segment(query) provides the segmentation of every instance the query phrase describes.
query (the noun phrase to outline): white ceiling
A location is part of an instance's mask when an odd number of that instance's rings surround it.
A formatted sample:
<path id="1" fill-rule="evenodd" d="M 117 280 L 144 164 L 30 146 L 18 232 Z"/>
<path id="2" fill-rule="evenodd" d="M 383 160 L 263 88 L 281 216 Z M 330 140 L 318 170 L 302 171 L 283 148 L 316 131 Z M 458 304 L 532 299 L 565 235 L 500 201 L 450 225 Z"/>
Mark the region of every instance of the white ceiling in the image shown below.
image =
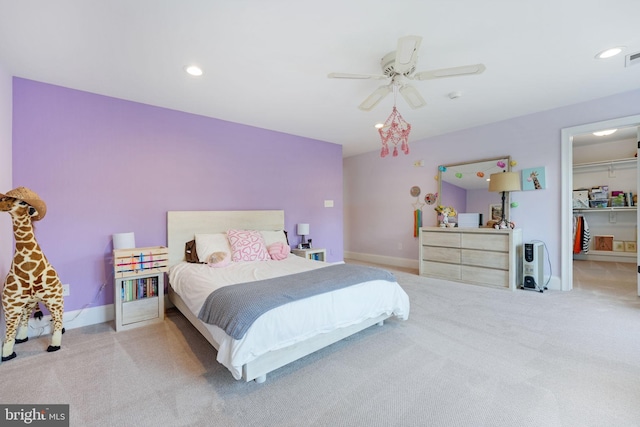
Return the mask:
<path id="1" fill-rule="evenodd" d="M 326 78 L 329 72 L 380 74 L 380 57 L 395 49 L 398 37 L 411 34 L 423 36 L 416 70 L 421 71 L 483 62 L 488 69 L 480 75 L 413 82 L 428 103 L 425 107 L 413 111 L 398 96 L 397 109 L 412 126 L 410 141 L 640 88 L 640 65 L 625 68 L 625 54 L 640 52 L 640 32 L 636 23 L 640 10 L 639 0 L 540 0 L 534 1 L 478 0 L 327 0 L 312 2 L 288 0 L 194 0 L 168 1 L 146 0 L 34 0 L 30 1 L 0 0 L 0 66 L 15 76 L 340 144 L 346 156 L 379 149 L 381 140 L 373 126 L 391 114 L 393 95 L 388 96 L 372 112 L 363 112 L 356 107 L 383 82 L 375 80 L 339 80 Z M 616 45 L 628 46 L 622 55 L 606 60 L 594 60 L 595 53 Z M 182 67 L 194 63 L 204 68 L 204 75 L 198 79 L 185 74 Z M 452 100 L 446 95 L 459 90 L 463 96 Z"/>

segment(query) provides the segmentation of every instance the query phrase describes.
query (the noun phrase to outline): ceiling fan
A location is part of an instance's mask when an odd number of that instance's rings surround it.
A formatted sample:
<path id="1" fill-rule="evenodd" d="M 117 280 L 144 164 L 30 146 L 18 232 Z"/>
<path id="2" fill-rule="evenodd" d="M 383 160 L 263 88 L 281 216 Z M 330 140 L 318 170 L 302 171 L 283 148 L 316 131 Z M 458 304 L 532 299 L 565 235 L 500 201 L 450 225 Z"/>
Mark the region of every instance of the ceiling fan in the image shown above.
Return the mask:
<path id="1" fill-rule="evenodd" d="M 424 80 L 480 74 L 487 68 L 482 64 L 476 64 L 425 71 L 415 73 L 417 58 L 417 53 L 423 37 L 411 35 L 399 38 L 396 50 L 385 55 L 381 61 L 382 75 L 340 73 L 329 73 L 328 78 L 353 79 L 375 79 L 380 80 L 391 79 L 389 84 L 379 87 L 357 107 L 365 111 L 370 111 L 385 97 L 396 88 L 408 104 L 414 109 L 420 108 L 426 104 L 425 100 L 415 87 L 405 82 L 409 80 Z"/>

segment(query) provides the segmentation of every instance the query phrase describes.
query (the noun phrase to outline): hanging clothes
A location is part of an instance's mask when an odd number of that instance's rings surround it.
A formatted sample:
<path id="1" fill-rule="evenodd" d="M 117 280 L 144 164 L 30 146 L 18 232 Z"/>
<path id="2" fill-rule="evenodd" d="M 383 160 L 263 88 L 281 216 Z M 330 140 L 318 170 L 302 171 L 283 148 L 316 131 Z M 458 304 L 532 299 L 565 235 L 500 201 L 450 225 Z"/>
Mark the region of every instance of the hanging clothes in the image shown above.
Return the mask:
<path id="1" fill-rule="evenodd" d="M 590 240 L 591 236 L 590 235 L 590 231 L 585 217 L 581 215 L 582 221 L 582 234 L 581 239 L 582 251 L 586 254 L 589 250 Z"/>
<path id="2" fill-rule="evenodd" d="M 581 216 L 574 216 L 574 236 L 573 253 L 576 254 L 580 253 L 582 248 L 582 225 Z"/>
<path id="3" fill-rule="evenodd" d="M 590 240 L 591 238 L 590 231 L 586 220 L 583 216 L 579 215 L 574 217 L 574 229 L 573 236 L 574 240 L 573 245 L 573 253 L 577 254 L 581 252 L 586 253 L 589 251 Z"/>

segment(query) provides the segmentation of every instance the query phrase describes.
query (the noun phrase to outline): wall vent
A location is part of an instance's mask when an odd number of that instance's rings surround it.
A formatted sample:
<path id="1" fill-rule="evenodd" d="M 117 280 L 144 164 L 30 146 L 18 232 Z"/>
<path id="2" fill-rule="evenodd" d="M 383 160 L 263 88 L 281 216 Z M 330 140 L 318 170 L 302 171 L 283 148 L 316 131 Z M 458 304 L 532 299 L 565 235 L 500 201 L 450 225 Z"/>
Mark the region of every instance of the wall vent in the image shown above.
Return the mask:
<path id="1" fill-rule="evenodd" d="M 631 65 L 636 65 L 640 64 L 640 52 L 635 52 L 637 53 L 633 53 L 626 56 L 625 66 L 628 67 L 633 66 Z"/>

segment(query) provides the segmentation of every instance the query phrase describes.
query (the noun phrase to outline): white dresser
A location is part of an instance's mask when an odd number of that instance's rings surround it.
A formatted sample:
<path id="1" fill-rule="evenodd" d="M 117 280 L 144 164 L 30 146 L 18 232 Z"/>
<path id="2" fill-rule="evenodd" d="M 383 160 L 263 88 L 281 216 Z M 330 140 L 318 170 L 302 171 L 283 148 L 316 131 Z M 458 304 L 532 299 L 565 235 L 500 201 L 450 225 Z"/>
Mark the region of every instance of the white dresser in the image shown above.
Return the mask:
<path id="1" fill-rule="evenodd" d="M 419 267 L 420 275 L 474 284 L 505 288 L 515 290 L 521 285 L 522 277 L 522 229 L 505 230 L 498 230 L 491 228 L 450 228 L 424 227 L 420 229 Z"/>

